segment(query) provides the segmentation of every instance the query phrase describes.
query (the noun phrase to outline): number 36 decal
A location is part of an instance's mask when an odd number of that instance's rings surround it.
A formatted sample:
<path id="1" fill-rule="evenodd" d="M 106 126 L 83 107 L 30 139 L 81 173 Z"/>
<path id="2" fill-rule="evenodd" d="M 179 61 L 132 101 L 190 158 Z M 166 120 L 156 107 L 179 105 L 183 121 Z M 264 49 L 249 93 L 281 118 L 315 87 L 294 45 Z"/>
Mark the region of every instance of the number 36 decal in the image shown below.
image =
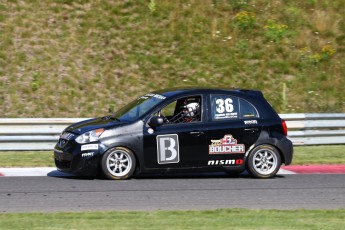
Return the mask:
<path id="1" fill-rule="evenodd" d="M 219 98 L 215 99 L 215 107 L 213 111 L 213 118 L 216 119 L 236 118 L 238 117 L 238 104 L 235 100 L 235 103 L 232 98 L 226 97 L 224 98 Z"/>
<path id="2" fill-rule="evenodd" d="M 222 113 L 226 112 L 229 113 L 233 112 L 234 108 L 232 102 L 233 104 L 233 100 L 230 98 L 226 98 L 225 100 L 221 99 L 217 99 L 216 101 L 217 107 L 216 109 L 217 113 Z"/>

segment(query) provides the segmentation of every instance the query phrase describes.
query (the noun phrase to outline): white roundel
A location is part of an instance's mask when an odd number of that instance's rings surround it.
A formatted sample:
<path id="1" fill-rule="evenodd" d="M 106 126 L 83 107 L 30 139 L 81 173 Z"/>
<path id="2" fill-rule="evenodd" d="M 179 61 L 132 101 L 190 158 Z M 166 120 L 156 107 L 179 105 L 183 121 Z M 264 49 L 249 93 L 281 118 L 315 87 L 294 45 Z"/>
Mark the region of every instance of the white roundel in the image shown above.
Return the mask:
<path id="1" fill-rule="evenodd" d="M 155 131 L 151 128 L 149 128 L 148 131 L 149 134 L 153 134 L 154 132 Z"/>

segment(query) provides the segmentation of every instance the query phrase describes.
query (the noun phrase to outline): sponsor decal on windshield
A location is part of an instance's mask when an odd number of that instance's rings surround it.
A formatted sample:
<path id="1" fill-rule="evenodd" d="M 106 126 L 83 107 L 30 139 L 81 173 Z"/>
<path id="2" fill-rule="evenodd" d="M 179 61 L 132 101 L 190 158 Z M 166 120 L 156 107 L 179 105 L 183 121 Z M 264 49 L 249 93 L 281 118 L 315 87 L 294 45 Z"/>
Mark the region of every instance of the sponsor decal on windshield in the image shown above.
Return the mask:
<path id="1" fill-rule="evenodd" d="M 230 134 L 226 134 L 222 139 L 218 140 L 211 140 L 211 145 L 209 145 L 209 154 L 230 154 L 245 153 L 245 148 L 244 144 L 237 144 L 237 140 L 231 135 Z"/>
<path id="2" fill-rule="evenodd" d="M 167 98 L 166 97 L 158 94 L 156 94 L 149 93 L 139 98 L 144 99 L 149 99 L 147 98 L 152 97 L 163 100 Z"/>

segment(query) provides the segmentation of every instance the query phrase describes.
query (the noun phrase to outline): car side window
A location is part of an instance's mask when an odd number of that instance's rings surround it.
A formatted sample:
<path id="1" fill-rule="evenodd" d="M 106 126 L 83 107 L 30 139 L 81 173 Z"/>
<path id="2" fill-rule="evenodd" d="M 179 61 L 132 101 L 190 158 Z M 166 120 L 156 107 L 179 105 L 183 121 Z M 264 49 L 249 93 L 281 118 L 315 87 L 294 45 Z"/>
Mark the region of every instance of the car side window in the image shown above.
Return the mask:
<path id="1" fill-rule="evenodd" d="M 241 118 L 259 118 L 259 115 L 256 108 L 249 102 L 245 100 L 240 98 L 240 112 Z"/>
<path id="2" fill-rule="evenodd" d="M 239 102 L 238 98 L 233 96 L 227 95 L 211 95 L 211 105 L 212 119 L 214 120 L 231 119 L 235 119 L 239 118 Z"/>
<path id="3" fill-rule="evenodd" d="M 190 97 L 186 97 L 178 99 L 169 104 L 156 113 L 155 116 L 159 116 L 164 118 L 164 124 L 170 124 L 183 123 L 196 122 L 201 121 L 202 105 L 201 96 L 188 96 Z"/>
<path id="4" fill-rule="evenodd" d="M 167 118 L 172 118 L 174 115 L 176 108 L 177 101 L 175 99 L 175 101 L 169 104 L 162 109 L 161 109 L 160 113 L 161 111 L 161 117 L 162 115 Z"/>

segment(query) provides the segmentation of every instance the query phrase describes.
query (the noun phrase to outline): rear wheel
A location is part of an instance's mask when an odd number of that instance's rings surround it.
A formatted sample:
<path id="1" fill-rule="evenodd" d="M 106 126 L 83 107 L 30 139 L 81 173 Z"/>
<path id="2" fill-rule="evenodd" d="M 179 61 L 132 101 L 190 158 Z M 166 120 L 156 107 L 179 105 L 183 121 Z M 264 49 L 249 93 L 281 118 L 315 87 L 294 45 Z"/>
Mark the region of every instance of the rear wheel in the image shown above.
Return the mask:
<path id="1" fill-rule="evenodd" d="M 133 152 L 126 148 L 121 147 L 117 147 L 115 148 L 110 150 L 105 153 L 102 158 L 101 167 L 104 175 L 109 179 L 121 180 L 130 178 L 134 172 L 136 165 L 136 160 L 134 155 Z"/>
<path id="2" fill-rule="evenodd" d="M 278 151 L 275 147 L 268 145 L 262 145 L 255 147 L 250 153 L 247 162 L 247 169 L 250 174 L 255 177 L 264 179 L 265 178 L 271 178 L 275 176 L 280 168 L 281 162 L 281 157 Z"/>

